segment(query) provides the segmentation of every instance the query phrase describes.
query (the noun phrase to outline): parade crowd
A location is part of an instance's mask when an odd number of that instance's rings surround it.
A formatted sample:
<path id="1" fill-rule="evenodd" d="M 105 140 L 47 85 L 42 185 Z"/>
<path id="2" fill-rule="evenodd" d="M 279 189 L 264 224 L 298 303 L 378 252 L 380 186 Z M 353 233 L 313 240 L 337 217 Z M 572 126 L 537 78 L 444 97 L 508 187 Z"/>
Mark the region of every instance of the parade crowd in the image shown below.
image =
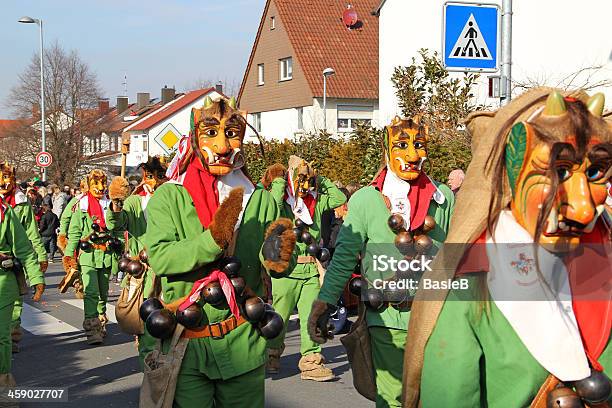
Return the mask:
<path id="1" fill-rule="evenodd" d="M 0 165 L 0 387 L 16 386 L 11 373 L 11 352 L 19 352 L 20 322 L 24 294 L 39 302 L 44 291 L 44 272 L 60 248 L 65 275 L 58 290 L 71 291 L 84 302 L 83 329 L 87 345 L 104 345 L 109 320 L 106 313 L 110 280 L 116 277 L 123 287 L 115 310 L 120 329 L 135 337 L 143 376 L 139 403 L 141 407 L 264 407 L 266 375 L 279 375 L 289 317 L 297 310 L 300 324 L 300 379 L 323 382 L 335 380 L 335 373 L 326 364 L 324 344 L 336 334 L 342 334 L 356 390 L 379 407 L 610 407 L 612 360 L 610 341 L 612 322 L 609 195 L 612 158 L 612 125 L 603 117 L 604 95 L 536 88 L 494 112 L 476 112 L 465 119 L 472 138 L 472 161 L 466 172 L 456 168 L 443 183 L 425 174 L 430 130 L 420 117 L 396 117 L 383 129 L 381 169 L 367 186 L 338 184 L 318 173 L 314 165 L 298 155 L 268 167 L 260 180 L 251 180 L 242 143 L 248 125 L 234 98 L 205 99 L 202 107 L 191 110 L 190 135 L 183 137 L 171 162 L 154 156 L 139 165 L 140 182 L 132 187 L 125 178 L 94 169 L 83 178 L 79 187 L 47 185 L 36 179 L 21 182 L 10 162 Z M 434 282 L 463 280 L 467 285 L 438 285 L 436 290 L 404 289 L 400 282 L 423 279 Z M 382 257 L 414 265 L 416 260 L 428 266 L 424 270 L 377 268 Z"/>

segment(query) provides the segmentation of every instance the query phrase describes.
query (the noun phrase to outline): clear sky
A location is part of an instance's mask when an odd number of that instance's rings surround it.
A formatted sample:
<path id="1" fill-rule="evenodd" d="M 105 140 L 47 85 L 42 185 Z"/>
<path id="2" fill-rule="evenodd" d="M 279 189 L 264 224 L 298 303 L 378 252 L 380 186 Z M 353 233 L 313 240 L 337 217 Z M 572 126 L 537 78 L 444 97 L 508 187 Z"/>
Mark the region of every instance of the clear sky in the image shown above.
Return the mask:
<path id="1" fill-rule="evenodd" d="M 56 41 L 67 50 L 76 49 L 97 75 L 104 97 L 111 97 L 111 105 L 115 104 L 116 96 L 123 95 L 123 76 L 127 72 L 129 102 L 135 100 L 136 92 L 150 92 L 152 97 L 159 97 L 163 85 L 175 86 L 178 92 L 200 81 L 223 81 L 238 88 L 246 65 L 264 5 L 266 0 L 23 0 L 2 0 L 0 7 L 0 48 L 2 55 L 0 66 L 0 118 L 12 117 L 12 112 L 5 106 L 8 92 L 39 47 L 38 27 L 34 24 L 20 24 L 16 21 L 24 15 L 43 19 L 45 45 Z"/>

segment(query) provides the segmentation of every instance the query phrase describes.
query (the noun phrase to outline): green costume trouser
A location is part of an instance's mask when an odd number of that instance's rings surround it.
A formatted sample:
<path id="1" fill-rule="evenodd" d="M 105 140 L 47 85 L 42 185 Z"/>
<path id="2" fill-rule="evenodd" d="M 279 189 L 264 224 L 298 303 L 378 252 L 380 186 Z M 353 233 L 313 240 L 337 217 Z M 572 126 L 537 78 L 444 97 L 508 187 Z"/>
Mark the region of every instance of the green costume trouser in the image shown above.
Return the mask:
<path id="1" fill-rule="evenodd" d="M 301 355 L 305 355 L 315 353 L 320 353 L 321 349 L 320 345 L 312 341 L 307 330 L 307 324 L 312 305 L 315 299 L 317 299 L 320 289 L 319 276 L 314 276 L 306 279 L 296 279 L 291 277 L 272 280 L 272 286 L 273 306 L 276 312 L 280 314 L 284 322 L 284 328 L 281 334 L 268 342 L 268 347 L 274 349 L 281 349 L 283 344 L 290 315 L 297 305 L 300 322 L 300 329 L 301 345 L 300 349 Z"/>
<path id="2" fill-rule="evenodd" d="M 264 407 L 265 383 L 265 370 L 263 365 L 244 374 L 232 378 L 211 380 L 203 372 L 204 368 L 198 363 L 202 360 L 191 355 L 189 346 L 185 355 L 178 378 L 174 402 L 174 408 L 220 408 L 229 407 L 233 408 L 254 407 Z"/>
<path id="3" fill-rule="evenodd" d="M 0 270 L 0 374 L 10 373 L 11 369 L 12 348 L 11 331 L 11 319 L 15 301 L 19 296 L 19 291 L 17 281 L 13 272 L 4 270 Z"/>
<path id="4" fill-rule="evenodd" d="M 382 327 L 370 327 L 369 331 L 371 342 L 372 355 L 375 372 L 377 392 L 376 403 L 376 408 L 398 407 L 402 406 L 401 400 L 404 350 L 407 331 Z"/>
<path id="5" fill-rule="evenodd" d="M 18 296 L 14 303 L 14 306 L 12 316 L 12 320 L 11 329 L 12 329 L 21 325 L 21 316 L 23 308 L 23 296 Z"/>
<path id="6" fill-rule="evenodd" d="M 84 289 L 84 310 L 85 318 L 93 318 L 106 313 L 106 304 L 108 296 L 110 273 L 110 268 L 97 268 L 89 266 L 81 265 L 81 277 Z"/>

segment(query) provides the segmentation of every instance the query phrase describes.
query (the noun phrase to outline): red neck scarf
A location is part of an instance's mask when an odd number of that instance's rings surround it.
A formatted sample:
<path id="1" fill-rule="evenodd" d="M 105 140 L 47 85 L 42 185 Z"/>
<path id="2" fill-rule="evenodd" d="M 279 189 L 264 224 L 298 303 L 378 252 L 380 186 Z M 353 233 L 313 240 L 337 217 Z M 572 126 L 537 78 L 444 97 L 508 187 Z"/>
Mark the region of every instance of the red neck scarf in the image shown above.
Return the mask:
<path id="1" fill-rule="evenodd" d="M 13 208 L 15 208 L 16 204 L 16 202 L 15 195 L 16 191 L 14 188 L 13 190 L 9 195 L 4 197 L 5 200 L 7 204 L 11 206 Z"/>
<path id="2" fill-rule="evenodd" d="M 217 178 L 209 173 L 203 166 L 200 160 L 197 157 L 192 159 L 186 170 L 183 185 L 186 188 L 192 199 L 199 219 L 203 227 L 207 229 L 211 222 L 214 214 L 219 206 L 219 196 L 217 188 Z"/>
<path id="3" fill-rule="evenodd" d="M 408 197 L 411 206 L 410 223 L 410 230 L 414 230 L 422 226 L 426 215 L 427 215 L 430 203 L 434 193 L 436 191 L 436 187 L 426 174 L 421 172 L 415 180 L 407 181 L 411 186 Z M 377 189 L 382 192 L 384 181 L 388 170 L 385 166 L 371 184 L 373 186 Z"/>
<path id="4" fill-rule="evenodd" d="M 104 216 L 104 212 L 100 203 L 98 199 L 94 197 L 91 193 L 88 192 L 87 195 L 88 204 L 87 211 L 92 220 L 96 220 L 95 222 L 101 226 L 102 228 L 106 228 L 105 220 Z"/>

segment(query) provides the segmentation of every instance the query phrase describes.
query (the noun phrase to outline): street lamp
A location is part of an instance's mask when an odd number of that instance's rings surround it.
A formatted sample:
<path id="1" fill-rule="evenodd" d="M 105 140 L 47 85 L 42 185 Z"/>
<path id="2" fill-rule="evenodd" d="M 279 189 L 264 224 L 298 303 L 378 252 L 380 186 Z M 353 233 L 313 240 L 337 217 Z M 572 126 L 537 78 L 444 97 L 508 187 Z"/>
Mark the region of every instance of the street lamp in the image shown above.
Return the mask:
<path id="1" fill-rule="evenodd" d="M 323 75 L 323 103 L 324 125 L 324 132 L 327 133 L 327 122 L 326 117 L 327 119 L 326 108 L 326 85 L 327 77 L 335 74 L 335 70 L 333 68 L 329 67 L 324 69 L 322 73 Z"/>
<path id="2" fill-rule="evenodd" d="M 46 151 L 45 116 L 44 94 L 43 57 L 43 23 L 42 19 L 35 19 L 28 16 L 24 16 L 18 20 L 19 23 L 30 24 L 34 23 L 38 25 L 40 30 L 40 76 L 41 98 L 41 132 L 42 144 L 41 148 L 43 152 Z M 44 167 L 42 171 L 42 182 L 46 181 L 46 167 Z"/>

